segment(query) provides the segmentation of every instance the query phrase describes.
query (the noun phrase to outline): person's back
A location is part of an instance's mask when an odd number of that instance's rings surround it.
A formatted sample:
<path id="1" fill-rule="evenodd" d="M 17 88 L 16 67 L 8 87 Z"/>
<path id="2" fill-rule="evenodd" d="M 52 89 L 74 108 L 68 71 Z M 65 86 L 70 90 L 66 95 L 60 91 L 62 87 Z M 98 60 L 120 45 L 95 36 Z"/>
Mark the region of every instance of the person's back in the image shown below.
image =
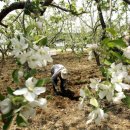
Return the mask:
<path id="1" fill-rule="evenodd" d="M 64 93 L 65 89 L 66 82 L 68 73 L 67 69 L 62 65 L 60 64 L 57 64 L 53 65 L 51 69 L 51 73 L 52 77 L 51 78 L 53 86 L 54 93 L 57 94 L 57 90 L 56 89 L 58 81 L 58 77 L 60 79 L 61 83 L 60 84 L 61 92 Z"/>

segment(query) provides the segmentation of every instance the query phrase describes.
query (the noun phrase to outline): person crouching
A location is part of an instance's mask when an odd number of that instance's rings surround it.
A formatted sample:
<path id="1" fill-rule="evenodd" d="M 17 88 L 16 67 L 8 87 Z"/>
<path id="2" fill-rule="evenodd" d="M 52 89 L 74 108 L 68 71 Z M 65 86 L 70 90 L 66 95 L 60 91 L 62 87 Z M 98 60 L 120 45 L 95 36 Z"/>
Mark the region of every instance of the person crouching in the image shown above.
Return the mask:
<path id="1" fill-rule="evenodd" d="M 54 93 L 55 94 L 57 95 L 58 94 L 57 89 L 58 78 L 59 80 L 60 78 L 60 88 L 63 95 L 65 93 L 65 89 L 68 75 L 68 70 L 61 64 L 56 64 L 52 66 L 51 71 L 51 76 L 53 77 L 51 77 Z"/>

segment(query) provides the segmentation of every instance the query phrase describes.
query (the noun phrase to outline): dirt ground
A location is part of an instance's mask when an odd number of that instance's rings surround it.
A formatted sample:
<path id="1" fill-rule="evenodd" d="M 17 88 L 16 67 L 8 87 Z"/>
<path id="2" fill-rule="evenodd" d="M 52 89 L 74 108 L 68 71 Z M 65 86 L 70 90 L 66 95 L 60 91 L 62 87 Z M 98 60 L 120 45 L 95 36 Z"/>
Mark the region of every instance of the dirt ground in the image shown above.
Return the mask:
<path id="1" fill-rule="evenodd" d="M 79 92 L 80 88 L 85 86 L 89 84 L 89 79 L 92 78 L 96 77 L 101 78 L 101 75 L 95 62 L 93 61 L 88 61 L 87 59 L 87 55 L 85 54 L 80 58 L 75 55 L 71 53 L 67 53 L 65 54 L 60 54 L 53 56 L 53 63 L 47 65 L 47 67 L 40 70 L 36 76 L 37 78 L 41 78 L 46 77 L 50 78 L 50 69 L 53 64 L 57 64 L 58 63 L 62 64 L 69 70 L 68 83 L 66 89 L 66 93 L 68 93 L 64 96 L 60 95 L 60 94 L 56 96 L 53 95 L 53 91 L 51 83 L 48 83 L 46 86 L 47 90 L 45 94 L 42 95 L 42 97 L 47 97 L 48 101 L 46 109 L 42 110 L 41 109 L 37 109 L 37 114 L 35 118 L 29 120 L 30 124 L 27 128 L 20 128 L 16 127 L 15 122 L 14 124 L 11 128 L 11 130 L 130 130 L 130 110 L 126 107 L 122 105 L 112 105 L 108 107 L 108 113 L 109 117 L 107 120 L 103 121 L 101 125 L 97 126 L 93 123 L 86 125 L 87 117 L 90 111 L 90 105 L 85 105 L 81 111 L 78 107 L 79 103 Z M 0 85 L 1 93 L 7 94 L 6 93 L 6 87 L 11 86 L 9 87 L 15 88 L 16 84 L 13 83 L 11 79 L 11 74 L 13 70 L 16 66 L 14 63 L 12 58 L 8 58 L 5 63 L 2 69 L 0 77 Z"/>

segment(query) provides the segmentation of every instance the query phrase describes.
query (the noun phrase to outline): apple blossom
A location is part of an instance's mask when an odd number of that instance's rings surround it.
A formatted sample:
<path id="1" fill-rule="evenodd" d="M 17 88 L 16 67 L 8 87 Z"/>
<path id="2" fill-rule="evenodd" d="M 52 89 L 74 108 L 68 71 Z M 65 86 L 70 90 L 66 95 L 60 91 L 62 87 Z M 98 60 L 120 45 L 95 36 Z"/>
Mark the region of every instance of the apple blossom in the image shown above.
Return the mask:
<path id="1" fill-rule="evenodd" d="M 126 90 L 130 89 L 130 85 L 129 84 L 121 83 L 115 83 L 113 84 L 114 86 L 116 91 L 118 92 L 122 92 L 123 89 Z"/>
<path id="2" fill-rule="evenodd" d="M 12 53 L 15 57 L 19 56 L 22 52 L 23 51 L 28 48 L 28 44 L 26 43 L 25 39 L 21 34 L 20 36 L 20 40 L 17 38 L 15 38 L 11 39 L 11 41 L 13 49 Z"/>
<path id="3" fill-rule="evenodd" d="M 32 107 L 30 105 L 26 105 L 25 107 L 24 105 L 20 111 L 20 114 L 23 116 L 25 116 L 23 117 L 27 119 L 35 117 L 36 113 L 36 110 Z"/>
<path id="4" fill-rule="evenodd" d="M 26 119 L 35 117 L 36 113 L 35 107 L 39 106 L 41 108 L 45 108 L 46 104 L 47 104 L 47 100 L 45 98 L 42 98 L 38 99 L 33 100 L 35 101 L 30 102 L 28 102 L 30 103 L 26 105 L 21 107 L 20 112 L 20 114 L 26 118 Z"/>
<path id="5" fill-rule="evenodd" d="M 12 107 L 11 100 L 8 98 L 4 99 L 4 100 L 0 102 L 0 111 L 3 113 L 1 114 L 6 114 L 10 112 Z"/>
<path id="6" fill-rule="evenodd" d="M 36 97 L 42 93 L 44 93 L 46 91 L 45 87 L 37 87 L 35 86 L 37 82 L 37 80 L 32 77 L 31 77 L 27 79 L 25 83 L 26 88 L 24 88 L 17 90 L 12 93 L 15 95 L 23 95 L 27 101 L 31 102 L 35 100 Z"/>
<path id="7" fill-rule="evenodd" d="M 117 92 L 113 98 L 113 102 L 117 104 L 120 104 L 121 103 L 121 99 L 125 98 L 126 97 L 123 92 L 119 92 L 118 94 Z"/>
<path id="8" fill-rule="evenodd" d="M 79 105 L 79 109 L 81 109 L 83 106 L 84 100 L 86 96 L 85 91 L 82 89 L 80 89 L 80 94 L 81 98 L 79 99 L 81 100 Z"/>
<path id="9" fill-rule="evenodd" d="M 48 101 L 44 98 L 38 98 L 40 99 L 36 99 L 32 102 L 30 102 L 30 104 L 32 107 L 36 107 L 39 106 L 40 108 L 44 108 L 46 106 L 47 102 Z"/>
<path id="10" fill-rule="evenodd" d="M 111 68 L 108 69 L 108 70 L 112 76 L 113 78 L 115 74 L 116 75 L 120 73 L 124 74 L 123 73 L 125 74 L 123 75 L 127 74 L 127 67 L 121 63 L 117 64 L 113 63 L 111 64 Z"/>
<path id="11" fill-rule="evenodd" d="M 114 90 L 111 84 L 105 85 L 106 84 L 101 84 L 100 86 L 99 95 L 100 99 L 103 99 L 105 96 L 107 100 L 110 101 L 111 101 L 114 94 Z"/>
<path id="12" fill-rule="evenodd" d="M 102 80 L 94 79 L 90 79 L 91 82 L 90 85 L 91 88 L 96 90 L 97 92 L 99 88 L 99 82 Z"/>
<path id="13" fill-rule="evenodd" d="M 130 59 L 130 46 L 128 46 L 128 47 L 124 49 L 123 55 L 127 58 Z"/>
<path id="14" fill-rule="evenodd" d="M 22 76 L 24 75 L 23 71 L 19 70 L 18 73 L 18 78 L 24 77 Z"/>
<path id="15" fill-rule="evenodd" d="M 104 112 L 101 108 L 97 108 L 94 110 L 90 113 L 89 112 L 87 124 L 91 123 L 93 120 L 98 126 L 100 124 L 101 120 L 104 120 L 107 116 L 108 115 L 104 113 Z"/>

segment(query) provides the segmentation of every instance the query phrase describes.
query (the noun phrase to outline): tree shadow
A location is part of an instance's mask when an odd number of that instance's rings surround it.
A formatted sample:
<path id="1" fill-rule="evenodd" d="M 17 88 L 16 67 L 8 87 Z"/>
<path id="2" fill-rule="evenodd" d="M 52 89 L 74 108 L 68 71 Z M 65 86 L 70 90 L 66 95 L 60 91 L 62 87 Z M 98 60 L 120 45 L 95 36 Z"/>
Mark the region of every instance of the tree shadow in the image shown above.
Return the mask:
<path id="1" fill-rule="evenodd" d="M 79 101 L 79 97 L 81 96 L 76 96 L 74 92 L 68 89 L 63 92 L 65 93 L 59 92 L 58 91 L 58 95 L 65 97 L 68 97 L 69 99 Z"/>

